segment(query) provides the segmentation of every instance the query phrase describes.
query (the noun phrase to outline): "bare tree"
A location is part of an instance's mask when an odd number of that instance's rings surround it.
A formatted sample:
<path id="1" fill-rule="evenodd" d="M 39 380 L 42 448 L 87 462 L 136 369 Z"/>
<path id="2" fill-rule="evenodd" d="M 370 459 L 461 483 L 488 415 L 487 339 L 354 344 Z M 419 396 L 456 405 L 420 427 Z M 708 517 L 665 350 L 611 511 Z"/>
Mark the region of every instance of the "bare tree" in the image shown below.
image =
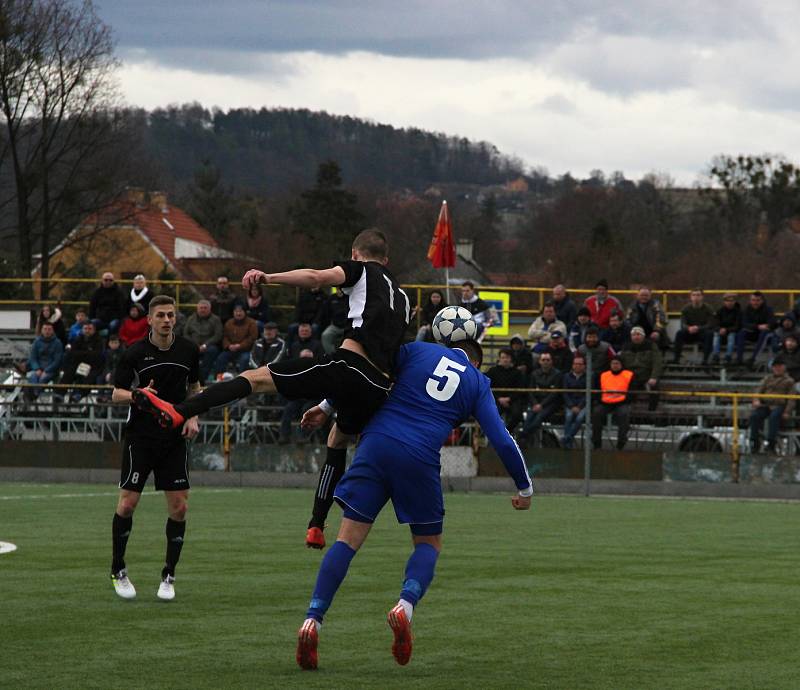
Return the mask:
<path id="1" fill-rule="evenodd" d="M 15 203 L 14 221 L 21 267 L 28 275 L 33 268 L 36 250 L 41 254 L 41 277 L 48 278 L 50 249 L 85 216 L 107 204 L 121 190 L 120 175 L 115 174 L 120 158 L 118 148 L 124 139 L 125 117 L 116 109 L 118 94 L 115 72 L 117 67 L 110 28 L 99 20 L 92 1 L 72 2 L 65 0 L 0 0 L 0 117 L 5 130 L 0 154 L 4 145 L 13 184 L 6 194 L 0 190 L 0 203 Z"/>

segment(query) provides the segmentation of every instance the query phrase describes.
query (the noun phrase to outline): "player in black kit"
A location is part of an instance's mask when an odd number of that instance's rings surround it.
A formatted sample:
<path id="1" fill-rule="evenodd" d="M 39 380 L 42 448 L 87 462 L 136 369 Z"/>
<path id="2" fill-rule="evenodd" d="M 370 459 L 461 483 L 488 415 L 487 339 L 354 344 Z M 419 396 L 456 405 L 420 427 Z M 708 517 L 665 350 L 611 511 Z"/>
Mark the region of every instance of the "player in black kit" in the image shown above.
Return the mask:
<path id="1" fill-rule="evenodd" d="M 305 414 L 304 420 L 318 420 L 337 410 L 337 420 L 328 437 L 325 463 L 321 470 L 312 515 L 306 534 L 306 546 L 323 549 L 325 543 L 323 531 L 335 487 L 345 470 L 348 440 L 360 432 L 385 399 L 390 387 L 395 358 L 410 319 L 410 305 L 408 297 L 385 267 L 388 260 L 388 246 L 385 236 L 377 230 L 369 229 L 360 233 L 353 242 L 351 260 L 336 262 L 332 268 L 323 270 L 301 269 L 271 275 L 252 268 L 241 280 L 245 288 L 261 283 L 274 283 L 308 288 L 339 286 L 349 299 L 348 324 L 341 347 L 318 361 L 306 359 L 287 360 L 244 372 L 232 380 L 208 387 L 200 394 L 181 404 L 173 406 L 146 390 L 133 391 L 134 401 L 143 410 L 150 412 L 166 427 L 178 428 L 186 418 L 255 393 L 279 393 L 288 399 L 321 399 L 321 403 Z"/>
<path id="2" fill-rule="evenodd" d="M 174 403 L 184 402 L 188 393 L 199 392 L 199 351 L 196 345 L 187 339 L 175 336 L 176 302 L 167 295 L 154 296 L 149 305 L 148 321 L 151 330 L 147 338 L 136 343 L 126 350 L 116 370 L 112 402 L 131 404 L 125 432 L 119 498 L 112 525 L 113 553 L 111 578 L 118 596 L 128 599 L 136 597 L 136 591 L 128 576 L 124 558 L 126 546 L 132 527 L 132 517 L 151 470 L 155 477 L 155 488 L 165 492 L 168 515 L 166 526 L 167 545 L 165 562 L 157 595 L 162 600 L 174 599 L 174 574 L 183 544 L 189 487 L 186 438 L 193 438 L 198 432 L 197 417 L 188 419 L 181 429 L 164 429 L 151 417 L 133 405 L 131 390 L 140 385 Z"/>

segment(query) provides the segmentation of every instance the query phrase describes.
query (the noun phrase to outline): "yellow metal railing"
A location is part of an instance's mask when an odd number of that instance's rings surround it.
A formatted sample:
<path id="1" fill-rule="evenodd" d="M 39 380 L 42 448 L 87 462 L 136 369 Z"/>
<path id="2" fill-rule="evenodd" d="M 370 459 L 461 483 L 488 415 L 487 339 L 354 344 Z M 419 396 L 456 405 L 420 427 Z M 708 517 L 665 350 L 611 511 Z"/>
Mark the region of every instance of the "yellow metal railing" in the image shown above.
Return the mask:
<path id="1" fill-rule="evenodd" d="M 510 315 L 531 316 L 538 315 L 546 301 L 552 298 L 552 287 L 506 286 L 485 286 L 477 289 L 508 292 L 513 300 L 509 311 Z M 43 281 L 39 278 L 0 278 L 0 288 L 4 284 L 33 285 L 33 292 L 40 295 L 42 281 L 51 286 L 75 284 L 99 285 L 98 278 L 70 278 L 54 277 Z M 195 287 L 210 291 L 215 285 L 215 281 L 152 280 L 148 283 L 155 286 L 168 286 L 174 289 L 178 308 L 195 307 L 194 297 L 188 297 L 185 301 L 181 299 L 181 290 L 188 291 Z M 688 300 L 691 289 L 671 289 L 652 288 L 653 296 L 661 301 L 664 311 L 671 316 L 678 316 L 681 308 Z M 800 293 L 798 289 L 760 289 L 765 296 L 779 298 L 772 303 L 776 310 L 781 311 L 780 302 L 790 311 Z M 427 292 L 435 289 L 446 291 L 448 286 L 439 284 L 403 284 L 403 289 L 414 291 L 417 305 L 422 305 Z M 0 299 L 0 305 L 30 307 L 54 303 L 58 298 L 36 299 Z M 734 292 L 743 298 L 757 288 L 736 289 L 709 289 L 704 292 L 712 301 L 727 292 Z M 579 306 L 587 296 L 595 293 L 592 288 L 570 288 L 569 294 Z M 621 289 L 609 291 L 623 302 L 623 307 L 627 309 L 629 303 L 621 298 L 628 297 L 631 303 L 637 293 L 637 289 Z M 450 286 L 451 303 L 460 300 L 459 286 Z M 76 306 L 85 306 L 86 300 L 60 301 L 61 305 Z M 273 304 L 278 309 L 293 309 L 295 305 L 283 304 Z M 132 285 L 132 279 L 122 279 L 115 281 L 121 285 Z M 270 285 L 267 289 L 276 289 L 282 286 Z"/>

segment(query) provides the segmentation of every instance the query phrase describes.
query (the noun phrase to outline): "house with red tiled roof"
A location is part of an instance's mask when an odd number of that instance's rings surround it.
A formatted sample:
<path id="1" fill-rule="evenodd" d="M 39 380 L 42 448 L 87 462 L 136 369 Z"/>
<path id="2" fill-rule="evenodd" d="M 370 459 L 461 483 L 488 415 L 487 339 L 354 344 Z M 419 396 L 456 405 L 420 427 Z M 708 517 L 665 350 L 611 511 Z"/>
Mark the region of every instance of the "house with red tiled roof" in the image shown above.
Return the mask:
<path id="1" fill-rule="evenodd" d="M 140 188 L 130 188 L 124 196 L 100 211 L 89 216 L 52 250 L 49 263 L 51 277 L 94 277 L 110 270 L 118 279 L 125 280 L 142 273 L 150 281 L 160 278 L 199 282 L 213 281 L 217 275 L 230 273 L 237 275 L 252 266 L 253 260 L 226 250 L 219 245 L 210 232 L 179 207 L 169 205 L 166 193 L 154 191 L 147 194 Z M 50 292 L 57 297 L 59 289 L 55 288 Z M 33 271 L 33 278 L 38 276 L 38 268 Z"/>

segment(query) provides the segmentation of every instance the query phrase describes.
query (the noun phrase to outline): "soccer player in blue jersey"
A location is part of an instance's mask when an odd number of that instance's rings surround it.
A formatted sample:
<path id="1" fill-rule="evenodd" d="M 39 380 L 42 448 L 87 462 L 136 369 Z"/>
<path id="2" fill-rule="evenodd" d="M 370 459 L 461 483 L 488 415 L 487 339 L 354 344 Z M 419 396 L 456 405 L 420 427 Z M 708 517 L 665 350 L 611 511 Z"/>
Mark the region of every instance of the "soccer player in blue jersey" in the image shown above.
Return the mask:
<path id="1" fill-rule="evenodd" d="M 337 539 L 322 561 L 306 619 L 299 631 L 296 661 L 305 670 L 317 669 L 318 634 L 323 618 L 346 574 L 352 559 L 365 540 L 375 519 L 390 498 L 399 523 L 410 525 L 414 549 L 407 563 L 399 601 L 386 617 L 394 635 L 392 652 L 398 664 L 405 665 L 410 660 L 412 648 L 411 621 L 414 608 L 430 585 L 441 546 L 444 512 L 440 475 L 440 449 L 452 429 L 471 417 L 476 418 L 516 484 L 519 493 L 511 498 L 513 508 L 524 511 L 530 508 L 533 486 L 520 450 L 498 414 L 488 379 L 478 369 L 483 358 L 479 343 L 469 340 L 453 344 L 451 349 L 436 344 L 417 342 L 405 345 L 400 349 L 396 364 L 396 381 L 386 402 L 373 417 L 363 432 L 352 464 L 336 488 L 334 498 L 343 509 L 343 517 Z M 318 425 L 324 413 L 314 407 L 303 420 L 306 426 Z"/>

